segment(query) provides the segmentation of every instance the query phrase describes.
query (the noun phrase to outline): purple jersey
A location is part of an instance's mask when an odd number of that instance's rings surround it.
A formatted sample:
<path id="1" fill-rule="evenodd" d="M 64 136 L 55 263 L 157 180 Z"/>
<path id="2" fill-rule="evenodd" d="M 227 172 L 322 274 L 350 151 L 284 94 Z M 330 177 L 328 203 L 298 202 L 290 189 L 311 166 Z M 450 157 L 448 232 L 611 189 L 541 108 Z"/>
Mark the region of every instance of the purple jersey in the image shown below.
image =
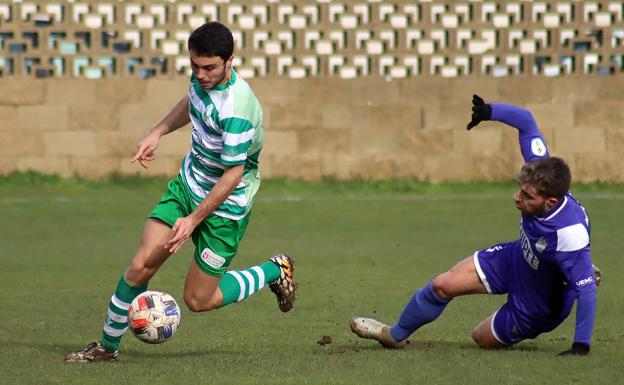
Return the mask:
<path id="1" fill-rule="evenodd" d="M 585 210 L 569 192 L 551 210 L 542 217 L 522 215 L 520 241 L 523 258 L 515 258 L 513 269 L 517 275 L 513 279 L 513 286 L 509 288 L 509 301 L 527 321 L 546 330 L 555 322 L 560 323 L 567 315 L 572 302 L 568 299 L 576 297 L 577 302 L 576 331 L 574 341 L 590 344 L 595 314 L 595 302 L 596 288 L 593 275 L 590 247 L 590 225 Z M 518 129 L 521 151 L 526 162 L 549 156 L 544 140 L 531 114 L 526 110 L 514 106 L 502 104 L 492 104 L 492 120 L 500 121 Z"/>

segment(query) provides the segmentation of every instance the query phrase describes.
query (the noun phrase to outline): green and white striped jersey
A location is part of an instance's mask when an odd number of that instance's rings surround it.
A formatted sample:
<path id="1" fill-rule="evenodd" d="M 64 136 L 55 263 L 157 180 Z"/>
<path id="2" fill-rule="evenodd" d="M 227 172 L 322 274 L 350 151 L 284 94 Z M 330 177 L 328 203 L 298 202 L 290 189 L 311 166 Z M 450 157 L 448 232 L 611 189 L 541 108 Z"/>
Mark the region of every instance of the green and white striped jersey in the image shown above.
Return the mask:
<path id="1" fill-rule="evenodd" d="M 260 176 L 258 168 L 258 161 L 263 142 L 263 115 L 261 107 L 249 85 L 232 70 L 231 80 L 227 84 L 217 86 L 209 90 L 204 90 L 193 74 L 188 94 L 189 98 L 189 112 L 192 124 L 192 148 L 183 160 L 180 176 L 189 192 L 195 205 L 201 203 L 223 174 L 225 166 L 244 165 L 244 174 L 242 180 L 228 198 L 214 211 L 215 215 L 239 221 L 250 211 L 254 196 L 260 186 Z"/>

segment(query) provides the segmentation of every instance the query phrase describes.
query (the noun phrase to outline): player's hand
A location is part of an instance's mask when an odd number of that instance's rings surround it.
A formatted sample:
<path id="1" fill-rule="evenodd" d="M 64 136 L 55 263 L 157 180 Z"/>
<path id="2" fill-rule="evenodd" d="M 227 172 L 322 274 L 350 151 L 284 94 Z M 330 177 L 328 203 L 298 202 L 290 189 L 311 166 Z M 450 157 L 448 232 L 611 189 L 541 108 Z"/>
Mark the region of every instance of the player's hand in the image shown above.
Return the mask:
<path id="1" fill-rule="evenodd" d="M 473 95 L 472 104 L 472 112 L 471 121 L 467 125 L 466 129 L 470 130 L 477 125 L 482 121 L 489 120 L 491 117 L 491 106 L 485 103 L 483 99 L 477 95 Z"/>
<path id="2" fill-rule="evenodd" d="M 578 356 L 585 356 L 589 353 L 590 349 L 589 345 L 583 343 L 579 343 L 575 342 L 574 344 L 573 342 L 571 349 L 567 350 L 558 354 L 561 356 L 571 356 L 569 355 Z"/>
<path id="3" fill-rule="evenodd" d="M 195 228 L 198 224 L 192 216 L 186 216 L 188 217 L 178 218 L 172 228 L 173 232 L 172 238 L 163 246 L 167 249 L 172 254 L 177 252 L 191 236 Z"/>
<path id="4" fill-rule="evenodd" d="M 148 169 L 146 163 L 153 160 L 155 158 L 154 153 L 158 146 L 159 145 L 160 135 L 154 132 L 152 132 L 140 142 L 137 146 L 137 151 L 134 157 L 131 161 L 132 164 L 138 161 L 143 168 Z"/>

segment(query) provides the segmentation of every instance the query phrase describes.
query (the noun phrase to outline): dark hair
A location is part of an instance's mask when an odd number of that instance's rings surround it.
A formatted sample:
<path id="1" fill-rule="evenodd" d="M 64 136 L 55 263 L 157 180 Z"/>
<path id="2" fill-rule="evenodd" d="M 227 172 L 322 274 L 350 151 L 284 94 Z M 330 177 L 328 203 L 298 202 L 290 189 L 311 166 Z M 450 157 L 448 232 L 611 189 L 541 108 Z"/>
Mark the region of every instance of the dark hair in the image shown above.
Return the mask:
<path id="1" fill-rule="evenodd" d="M 226 26 L 218 22 L 207 22 L 193 31 L 188 40 L 188 49 L 193 51 L 199 56 L 212 57 L 217 56 L 226 61 L 232 56 L 234 46 L 232 33 Z"/>
<path id="2" fill-rule="evenodd" d="M 521 183 L 528 183 L 534 187 L 539 194 L 548 198 L 553 197 L 560 199 L 570 189 L 571 179 L 571 175 L 569 167 L 563 159 L 556 157 L 548 157 L 527 163 L 523 166 L 517 179 Z"/>

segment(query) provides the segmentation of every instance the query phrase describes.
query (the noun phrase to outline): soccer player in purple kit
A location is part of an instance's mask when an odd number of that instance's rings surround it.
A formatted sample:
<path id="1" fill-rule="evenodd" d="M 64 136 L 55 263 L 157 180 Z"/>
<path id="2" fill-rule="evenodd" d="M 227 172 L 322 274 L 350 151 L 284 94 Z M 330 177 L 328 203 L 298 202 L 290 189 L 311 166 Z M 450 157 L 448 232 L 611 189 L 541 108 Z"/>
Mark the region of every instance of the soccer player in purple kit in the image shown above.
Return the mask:
<path id="1" fill-rule="evenodd" d="M 509 346 L 553 330 L 567 318 L 576 299 L 577 303 L 575 335 L 572 346 L 560 355 L 585 355 L 589 353 L 596 308 L 596 288 L 601 273 L 592 265 L 589 220 L 585 210 L 569 191 L 571 180 L 570 170 L 562 159 L 550 156 L 536 122 L 529 111 L 512 105 L 500 104 L 486 104 L 479 96 L 473 95 L 472 120 L 467 125 L 468 131 L 484 120 L 499 121 L 516 128 L 519 133 L 519 144 L 525 163 L 517 178 L 520 189 L 514 196 L 515 205 L 521 212 L 521 236 L 515 241 L 497 244 L 476 252 L 417 290 L 394 325 L 386 325 L 372 318 L 356 317 L 351 320 L 351 330 L 360 337 L 377 340 L 386 348 L 404 349 L 408 337 L 422 326 L 437 319 L 451 300 L 459 296 L 473 294 L 508 294 L 507 302 L 473 329 L 472 337 L 481 348 L 499 348 Z"/>

